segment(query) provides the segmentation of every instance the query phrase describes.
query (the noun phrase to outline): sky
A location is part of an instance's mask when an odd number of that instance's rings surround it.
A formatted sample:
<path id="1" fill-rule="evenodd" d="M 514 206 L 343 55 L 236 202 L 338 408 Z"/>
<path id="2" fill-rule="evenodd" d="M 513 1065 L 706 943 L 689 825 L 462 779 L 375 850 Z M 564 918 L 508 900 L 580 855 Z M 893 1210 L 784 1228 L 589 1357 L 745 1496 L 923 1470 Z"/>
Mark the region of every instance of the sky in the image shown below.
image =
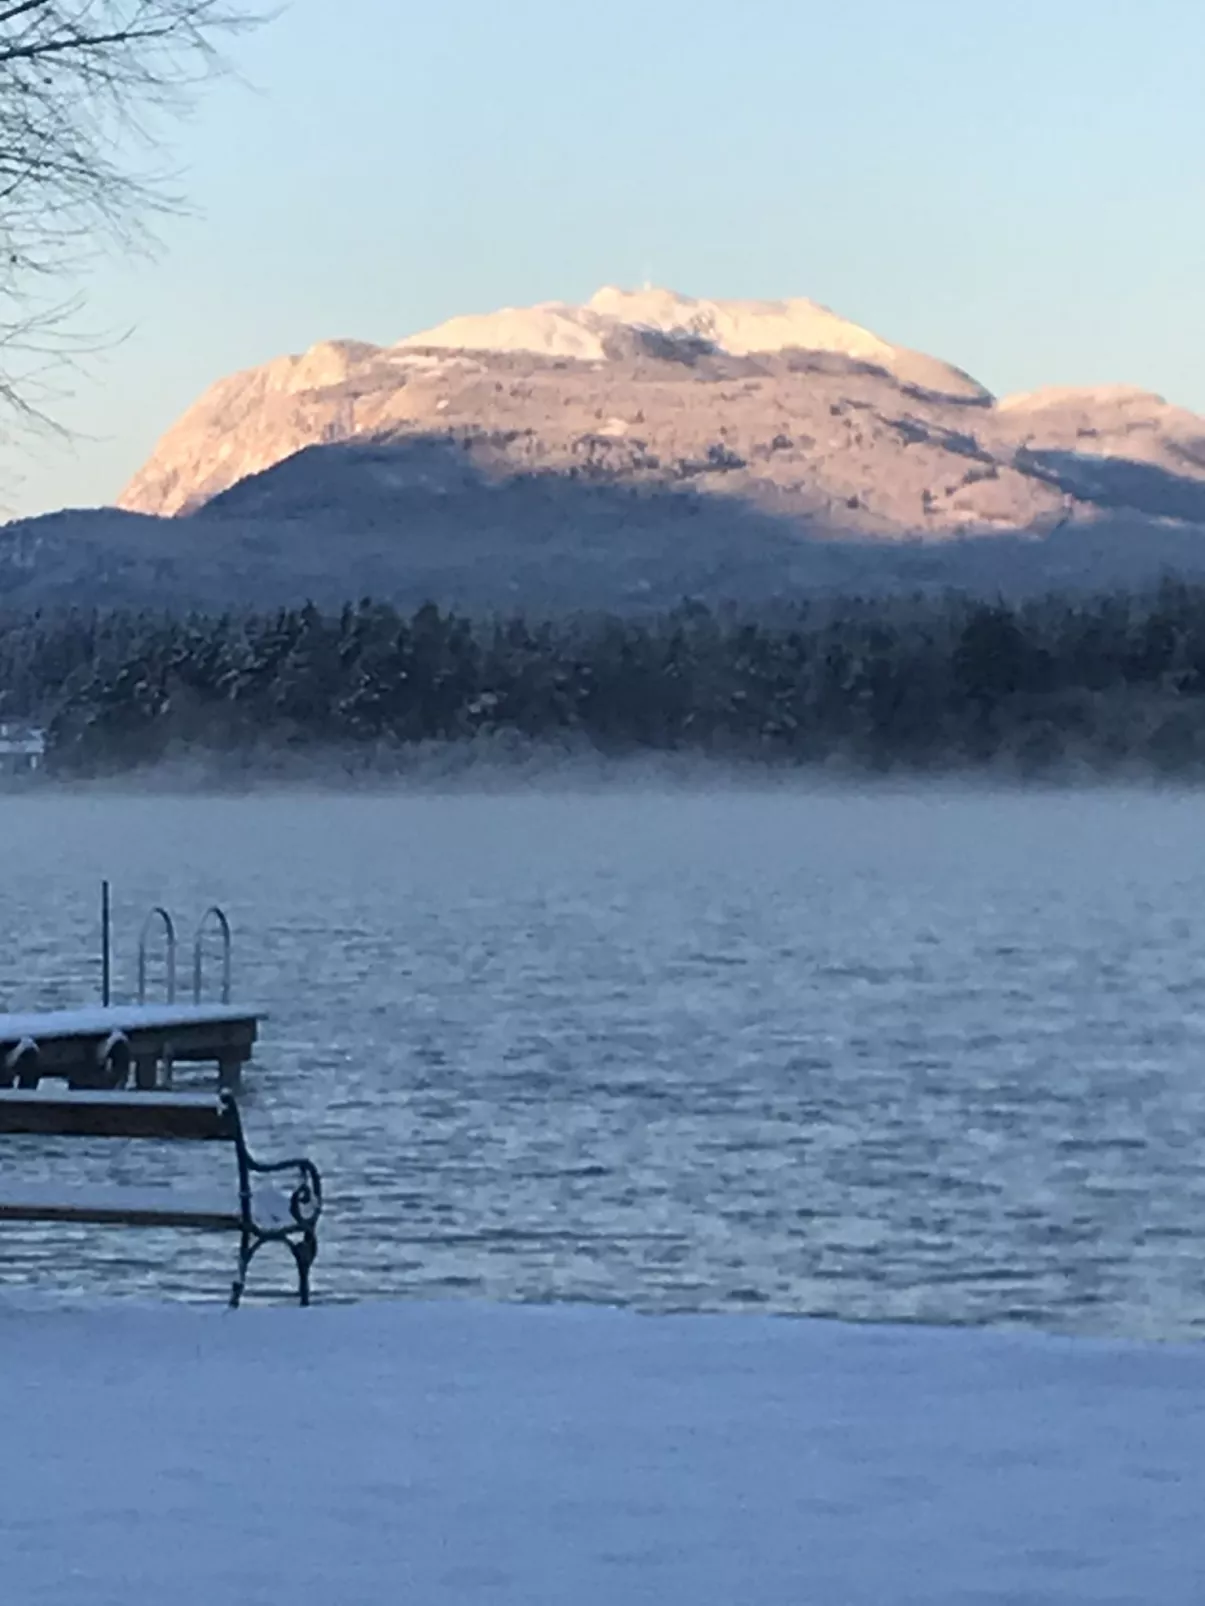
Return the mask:
<path id="1" fill-rule="evenodd" d="M 91 353 L 61 381 L 52 411 L 71 439 L 18 435 L 0 442 L 0 505 L 8 516 L 112 500 L 179 414 L 220 376 L 335 336 L 387 343 L 456 314 L 553 299 L 582 301 L 602 285 L 653 283 L 707 297 L 810 296 L 889 339 L 954 361 L 1000 394 L 1051 384 L 1135 383 L 1205 412 L 1205 7 L 1197 0 L 1011 0 L 991 6 L 960 0 L 740 0 L 458 0 L 454 6 L 387 0 L 293 0 L 274 21 L 233 47 L 240 77 L 213 88 L 171 146 L 192 213 L 163 224 L 156 257 L 96 260 L 80 287 L 86 303 L 75 321 Z"/>

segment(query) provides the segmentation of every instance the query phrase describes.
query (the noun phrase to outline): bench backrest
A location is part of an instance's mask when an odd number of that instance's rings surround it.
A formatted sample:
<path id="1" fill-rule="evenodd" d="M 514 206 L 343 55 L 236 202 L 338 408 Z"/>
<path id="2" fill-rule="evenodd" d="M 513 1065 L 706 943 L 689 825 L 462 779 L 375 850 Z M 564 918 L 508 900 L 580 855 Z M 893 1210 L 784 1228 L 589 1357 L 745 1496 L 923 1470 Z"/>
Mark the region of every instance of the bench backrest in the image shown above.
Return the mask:
<path id="1" fill-rule="evenodd" d="M 0 1133 L 27 1135 L 238 1141 L 239 1117 L 233 1099 L 227 1094 L 184 1093 L 63 1091 L 36 1089 L 0 1089 Z"/>

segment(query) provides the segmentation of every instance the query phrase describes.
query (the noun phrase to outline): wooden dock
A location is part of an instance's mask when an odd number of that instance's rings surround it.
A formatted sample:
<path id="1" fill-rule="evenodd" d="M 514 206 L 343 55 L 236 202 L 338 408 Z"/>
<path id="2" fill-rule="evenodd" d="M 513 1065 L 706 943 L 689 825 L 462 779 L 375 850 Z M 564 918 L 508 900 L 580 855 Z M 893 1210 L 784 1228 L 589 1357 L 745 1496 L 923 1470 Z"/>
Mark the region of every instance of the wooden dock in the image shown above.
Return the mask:
<path id="1" fill-rule="evenodd" d="M 170 1085 L 174 1065 L 215 1065 L 220 1087 L 238 1087 L 244 1065 L 251 1057 L 264 1011 L 230 1003 L 161 1003 L 105 1006 L 0 1015 L 0 1086 L 36 1086 L 41 1078 L 65 1080 L 72 1088 L 101 1089 L 132 1084 L 145 1089 Z"/>
<path id="2" fill-rule="evenodd" d="M 42 1011 L 0 1012 L 0 1087 L 35 1088 L 41 1080 L 61 1081 L 76 1089 L 171 1088 L 175 1066 L 215 1066 L 218 1087 L 238 1089 L 244 1066 L 251 1058 L 265 1010 L 232 1002 L 232 942 L 230 921 L 219 905 L 208 906 L 197 923 L 192 944 L 192 1002 L 177 1002 L 177 926 L 169 910 L 158 904 L 147 913 L 139 935 L 137 953 L 137 1002 L 117 1004 L 112 1001 L 112 943 L 110 883 L 101 883 L 101 1003 L 95 1006 Z M 214 931 L 220 941 L 220 999 L 204 1002 L 205 937 Z M 158 929 L 163 939 L 162 983 L 165 996 L 160 1002 L 148 1002 L 150 938 Z"/>

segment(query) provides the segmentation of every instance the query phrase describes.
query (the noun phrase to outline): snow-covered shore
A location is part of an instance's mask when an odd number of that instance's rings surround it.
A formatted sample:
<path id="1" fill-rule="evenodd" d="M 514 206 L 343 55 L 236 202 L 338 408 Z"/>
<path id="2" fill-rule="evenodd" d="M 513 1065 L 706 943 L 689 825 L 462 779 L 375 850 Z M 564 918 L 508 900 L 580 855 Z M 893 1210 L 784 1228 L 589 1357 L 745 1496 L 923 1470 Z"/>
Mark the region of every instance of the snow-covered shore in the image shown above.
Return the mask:
<path id="1" fill-rule="evenodd" d="M 240 1312 L 134 1308 L 62 1311 L 1 1308 L 0 1583 L 12 1606 L 441 1606 L 455 1602 L 590 1606 L 974 1606 L 1197 1606 L 1205 1589 L 1205 1352 L 992 1333 L 733 1317 L 646 1318 L 596 1309 L 490 1307 L 454 1302 Z"/>

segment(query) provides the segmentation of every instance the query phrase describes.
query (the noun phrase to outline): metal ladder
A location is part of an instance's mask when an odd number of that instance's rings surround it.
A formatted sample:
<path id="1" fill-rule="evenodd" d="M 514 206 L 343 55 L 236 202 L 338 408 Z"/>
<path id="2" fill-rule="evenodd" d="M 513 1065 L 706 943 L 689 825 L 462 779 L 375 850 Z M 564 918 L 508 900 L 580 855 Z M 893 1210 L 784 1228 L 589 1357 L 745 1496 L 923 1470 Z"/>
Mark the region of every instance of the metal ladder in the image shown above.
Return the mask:
<path id="1" fill-rule="evenodd" d="M 176 925 L 169 910 L 160 904 L 148 910 L 140 931 L 137 962 L 137 995 L 139 1006 L 147 1003 L 150 942 L 157 926 L 163 933 L 165 1002 L 170 1006 L 176 1003 L 178 942 Z M 205 970 L 205 939 L 210 926 L 216 926 L 221 938 L 221 1004 L 230 1005 L 232 992 L 232 931 L 230 921 L 222 908 L 214 903 L 204 911 L 196 925 L 192 950 L 192 981 L 193 1005 L 200 1006 L 203 1001 Z M 171 1088 L 173 1081 L 173 1057 L 169 1046 L 157 1065 L 148 1065 L 139 1069 L 139 1084 Z M 106 883 L 104 897 L 104 1004 L 110 1003 L 110 922 L 108 888 Z"/>
<path id="2" fill-rule="evenodd" d="M 192 954 L 192 981 L 193 1003 L 198 1006 L 203 1002 L 204 982 L 204 940 L 209 927 L 216 924 L 221 940 L 221 1003 L 227 1006 L 232 1000 L 232 929 L 228 918 L 220 906 L 213 904 L 205 910 L 196 926 Z M 148 913 L 143 923 L 139 938 L 137 976 L 139 1005 L 146 1005 L 148 988 L 148 958 L 150 939 L 157 924 L 162 927 L 164 938 L 166 1004 L 175 1004 L 177 996 L 177 961 L 178 943 L 176 925 L 170 913 L 164 906 L 156 905 Z"/>

